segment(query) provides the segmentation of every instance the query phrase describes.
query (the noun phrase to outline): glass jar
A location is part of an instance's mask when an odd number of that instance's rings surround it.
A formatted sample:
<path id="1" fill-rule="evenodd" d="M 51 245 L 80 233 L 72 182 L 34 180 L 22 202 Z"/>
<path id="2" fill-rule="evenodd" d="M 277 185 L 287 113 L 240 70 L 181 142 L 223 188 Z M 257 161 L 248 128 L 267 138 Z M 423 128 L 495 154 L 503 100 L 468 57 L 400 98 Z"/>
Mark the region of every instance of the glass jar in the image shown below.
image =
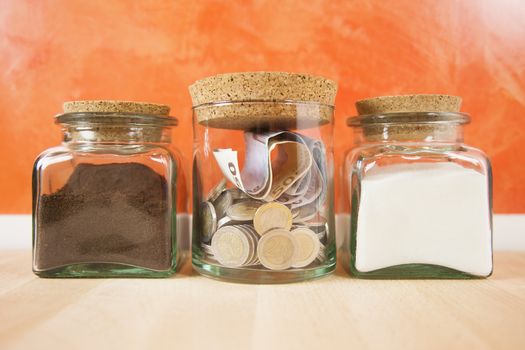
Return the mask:
<path id="1" fill-rule="evenodd" d="M 357 105 L 360 115 L 347 120 L 348 125 L 354 128 L 356 145 L 346 156 L 344 172 L 351 214 L 350 229 L 342 248 L 344 265 L 354 276 L 366 278 L 467 278 L 488 277 L 492 272 L 492 179 L 490 162 L 484 152 L 463 143 L 463 128 L 470 120 L 469 115 L 459 112 L 460 98 L 443 95 L 411 95 L 386 97 L 360 101 Z"/>
<path id="2" fill-rule="evenodd" d="M 33 272 L 42 277 L 164 277 L 174 274 L 178 258 L 176 240 L 176 195 L 177 160 L 170 151 L 171 130 L 177 123 L 176 119 L 168 116 L 169 107 L 162 105 L 113 101 L 80 101 L 64 103 L 64 114 L 56 116 L 56 123 L 62 127 L 63 139 L 62 145 L 45 150 L 35 161 L 33 172 Z"/>
<path id="3" fill-rule="evenodd" d="M 194 105 L 193 232 L 193 266 L 201 274 L 224 280 L 252 283 L 277 283 L 299 281 L 323 276 L 334 270 L 336 264 L 333 205 L 333 187 L 332 122 L 336 83 L 322 78 L 298 74 L 257 72 L 224 74 L 197 81 L 190 89 Z"/>

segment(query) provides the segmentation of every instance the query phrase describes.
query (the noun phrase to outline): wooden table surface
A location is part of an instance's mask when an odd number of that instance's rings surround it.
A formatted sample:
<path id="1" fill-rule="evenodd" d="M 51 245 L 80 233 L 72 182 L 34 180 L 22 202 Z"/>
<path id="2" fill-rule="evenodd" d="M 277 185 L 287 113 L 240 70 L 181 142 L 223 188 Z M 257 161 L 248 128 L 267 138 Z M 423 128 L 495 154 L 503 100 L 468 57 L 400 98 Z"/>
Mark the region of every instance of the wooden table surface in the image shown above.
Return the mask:
<path id="1" fill-rule="evenodd" d="M 323 349 L 525 349 L 525 253 L 495 253 L 495 274 L 487 280 L 459 280 L 380 281 L 352 279 L 340 268 L 332 276 L 311 282 L 285 285 L 248 285 L 219 282 L 198 276 L 187 263 L 175 278 L 150 280 L 130 279 L 39 279 L 30 272 L 30 251 L 0 251 L 0 349 L 76 349 L 80 348 L 107 349 Z"/>

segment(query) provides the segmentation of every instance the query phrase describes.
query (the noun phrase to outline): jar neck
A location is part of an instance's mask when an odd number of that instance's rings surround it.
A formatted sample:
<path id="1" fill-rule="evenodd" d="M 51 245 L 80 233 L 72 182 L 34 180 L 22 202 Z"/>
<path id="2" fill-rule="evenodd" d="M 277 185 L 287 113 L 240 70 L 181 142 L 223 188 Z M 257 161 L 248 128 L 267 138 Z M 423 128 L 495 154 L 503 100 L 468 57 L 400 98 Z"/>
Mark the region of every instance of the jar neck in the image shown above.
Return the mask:
<path id="1" fill-rule="evenodd" d="M 464 139 L 463 130 L 463 124 L 446 122 L 442 123 L 426 123 L 383 123 L 363 125 L 359 127 L 355 127 L 355 139 L 357 144 L 370 143 L 428 143 L 444 143 L 449 144 L 462 143 Z"/>
<path id="2" fill-rule="evenodd" d="M 166 143 L 171 143 L 171 128 L 167 127 L 157 126 L 127 125 L 91 125 L 86 123 L 82 125 L 62 124 L 63 141 L 65 144 L 84 143 L 98 143 L 119 144 Z"/>

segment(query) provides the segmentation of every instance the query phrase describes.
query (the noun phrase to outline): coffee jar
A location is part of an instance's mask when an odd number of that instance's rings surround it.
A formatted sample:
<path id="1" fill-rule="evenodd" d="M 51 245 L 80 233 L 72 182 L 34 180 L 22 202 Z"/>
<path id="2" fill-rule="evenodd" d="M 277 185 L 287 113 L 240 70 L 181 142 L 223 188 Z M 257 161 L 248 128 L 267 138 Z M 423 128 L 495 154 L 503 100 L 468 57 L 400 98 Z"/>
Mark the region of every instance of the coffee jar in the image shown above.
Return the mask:
<path id="1" fill-rule="evenodd" d="M 460 112 L 461 99 L 455 96 L 441 95 L 407 95 L 378 97 L 357 102 L 358 117 L 348 118 L 348 125 L 353 128 L 356 143 L 346 156 L 345 162 L 344 179 L 350 212 L 350 227 L 342 247 L 343 265 L 355 276 L 365 278 L 477 278 L 489 276 L 492 272 L 492 178 L 490 162 L 483 152 L 464 143 L 463 136 L 464 125 L 470 121 L 470 115 Z"/>
<path id="2" fill-rule="evenodd" d="M 42 277 L 164 277 L 175 273 L 178 257 L 176 239 L 176 211 L 178 160 L 170 150 L 171 128 L 177 125 L 177 119 L 169 116 L 169 106 L 156 104 L 116 101 L 79 101 L 64 103 L 64 112 L 55 118 L 56 123 L 62 128 L 63 144 L 44 151 L 35 162 L 33 172 L 33 272 Z"/>
<path id="3" fill-rule="evenodd" d="M 273 72 L 249 72 L 217 75 L 197 81 L 190 88 L 193 105 L 194 137 L 193 178 L 193 220 L 192 245 L 193 266 L 201 274 L 223 280 L 251 283 L 276 283 L 300 281 L 323 276 L 335 269 L 335 246 L 333 200 L 333 166 L 332 143 L 333 115 L 336 84 L 325 78 L 300 74 Z"/>

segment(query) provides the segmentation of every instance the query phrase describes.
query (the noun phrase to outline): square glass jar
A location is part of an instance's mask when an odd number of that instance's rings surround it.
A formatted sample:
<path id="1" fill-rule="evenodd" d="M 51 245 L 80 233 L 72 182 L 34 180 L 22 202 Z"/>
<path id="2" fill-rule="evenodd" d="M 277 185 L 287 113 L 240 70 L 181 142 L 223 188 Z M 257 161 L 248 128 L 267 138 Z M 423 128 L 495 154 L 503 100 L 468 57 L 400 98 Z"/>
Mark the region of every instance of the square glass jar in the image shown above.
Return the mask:
<path id="1" fill-rule="evenodd" d="M 65 104 L 65 113 L 56 117 L 56 122 L 62 127 L 63 141 L 61 145 L 44 151 L 36 160 L 33 171 L 33 272 L 41 277 L 167 277 L 175 272 L 178 259 L 176 237 L 177 160 L 170 150 L 171 128 L 176 125 L 177 119 L 167 116 L 168 106 L 116 101 L 84 101 Z M 162 107 L 166 114 L 152 114 Z"/>
<path id="2" fill-rule="evenodd" d="M 356 146 L 346 156 L 344 173 L 350 211 L 350 231 L 345 237 L 342 249 L 344 265 L 354 276 L 362 278 L 481 278 L 490 276 L 492 272 L 492 176 L 490 163 L 487 156 L 481 151 L 463 143 L 463 127 L 470 119 L 467 114 L 456 112 L 417 112 L 391 112 L 363 115 L 349 119 L 348 124 L 355 129 Z"/>

